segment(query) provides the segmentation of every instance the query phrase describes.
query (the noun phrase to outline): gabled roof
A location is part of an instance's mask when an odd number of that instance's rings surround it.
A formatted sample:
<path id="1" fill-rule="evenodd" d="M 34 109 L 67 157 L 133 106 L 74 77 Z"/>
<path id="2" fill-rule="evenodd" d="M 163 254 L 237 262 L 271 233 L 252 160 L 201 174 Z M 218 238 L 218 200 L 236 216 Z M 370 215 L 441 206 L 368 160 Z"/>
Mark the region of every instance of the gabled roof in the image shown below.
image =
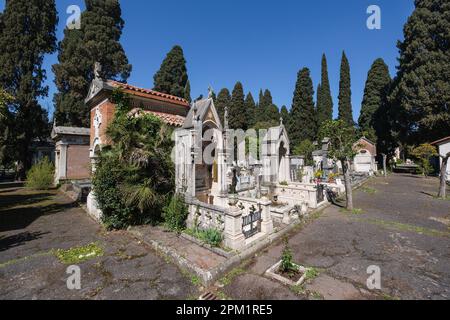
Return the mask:
<path id="1" fill-rule="evenodd" d="M 71 127 L 57 126 L 59 127 L 54 126 L 52 132 L 51 136 L 54 140 L 58 135 L 68 135 L 85 136 L 89 136 L 90 134 L 90 130 L 89 128 Z"/>
<path id="2" fill-rule="evenodd" d="M 364 140 L 369 143 L 375 146 L 375 143 L 370 140 L 364 136 L 359 139 L 358 140 L 356 144 L 355 145 L 361 140 Z"/>
<path id="3" fill-rule="evenodd" d="M 189 102 L 182 98 L 175 96 L 148 89 L 141 88 L 131 85 L 112 80 L 108 80 L 107 83 L 113 87 L 117 88 L 121 88 L 125 90 L 128 90 L 149 98 L 165 101 L 170 101 L 170 102 L 189 107 Z"/>
<path id="4" fill-rule="evenodd" d="M 96 100 L 104 98 L 104 93 L 108 91 L 112 91 L 117 88 L 121 88 L 126 93 L 132 96 L 155 100 L 168 103 L 186 108 L 187 110 L 189 107 L 189 102 L 182 98 L 152 90 L 138 87 L 124 83 L 113 80 L 108 80 L 104 81 L 100 79 L 94 79 L 91 84 L 87 98 L 84 100 L 87 105 L 98 103 Z"/>
<path id="5" fill-rule="evenodd" d="M 450 136 L 443 138 L 438 140 L 431 143 L 431 145 L 440 145 L 445 143 L 450 142 Z"/>
<path id="6" fill-rule="evenodd" d="M 191 108 L 189 112 L 183 125 L 183 129 L 189 129 L 194 127 L 194 112 L 196 117 L 197 118 L 203 120 L 207 114 L 210 109 L 215 119 L 215 123 L 220 131 L 222 129 L 222 125 L 219 117 L 215 108 L 214 103 L 212 98 L 208 98 L 206 99 L 197 101 L 193 103 Z"/>

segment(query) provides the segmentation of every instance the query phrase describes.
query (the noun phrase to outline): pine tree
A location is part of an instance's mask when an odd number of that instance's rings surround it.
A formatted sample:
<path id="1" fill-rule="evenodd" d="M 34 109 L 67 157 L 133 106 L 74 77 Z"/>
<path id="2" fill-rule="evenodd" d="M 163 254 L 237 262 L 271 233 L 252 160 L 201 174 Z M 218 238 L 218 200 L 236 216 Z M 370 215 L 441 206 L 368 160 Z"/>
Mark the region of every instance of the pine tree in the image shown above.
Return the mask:
<path id="1" fill-rule="evenodd" d="M 53 66 L 55 81 L 58 91 L 54 98 L 54 102 L 56 106 L 55 118 L 58 125 L 82 126 L 89 127 L 89 111 L 83 102 L 88 93 L 90 84 L 94 78 L 93 70 L 95 62 L 99 62 L 102 66 L 102 76 L 106 79 L 112 79 L 124 82 L 128 79 L 131 71 L 131 66 L 119 41 L 124 27 L 124 22 L 121 17 L 121 8 L 118 0 L 86 0 L 86 8 L 81 17 L 81 29 L 64 29 L 64 38 L 59 45 L 58 63 Z"/>
<path id="2" fill-rule="evenodd" d="M 382 134 L 389 129 L 386 122 L 387 114 L 380 114 L 386 102 L 388 92 L 391 80 L 388 67 L 383 60 L 379 58 L 374 61 L 369 71 L 364 92 L 364 96 L 361 107 L 361 112 L 358 123 L 361 131 L 366 137 L 375 142 L 378 140 L 378 134 Z"/>
<path id="3" fill-rule="evenodd" d="M 230 128 L 235 129 L 241 129 L 246 130 L 248 126 L 247 118 L 248 114 L 245 108 L 245 97 L 243 87 L 241 83 L 237 82 L 233 90 L 229 110 L 229 122 Z"/>
<path id="4" fill-rule="evenodd" d="M 176 44 L 171 50 L 166 57 L 162 63 L 159 71 L 155 74 L 154 79 L 154 90 L 179 97 L 185 97 L 185 88 L 188 81 L 188 77 L 186 65 L 186 62 L 182 48 Z"/>
<path id="5" fill-rule="evenodd" d="M 396 129 L 404 143 L 419 143 L 432 141 L 450 135 L 450 43 L 449 39 L 450 31 L 450 2 L 446 0 L 415 0 L 415 10 L 404 27 L 404 41 L 397 44 L 400 54 L 398 72 L 390 99 L 391 103 L 396 106 L 396 123 L 400 126 Z"/>
<path id="6" fill-rule="evenodd" d="M 31 156 L 29 151 L 32 141 L 37 138 L 42 137 L 47 133 L 49 128 L 47 114 L 38 103 L 38 99 L 48 95 L 48 88 L 43 85 L 46 78 L 46 72 L 42 67 L 44 55 L 52 53 L 56 50 L 56 27 L 58 20 L 54 0 L 8 0 L 1 18 L 0 49 L 0 86 L 13 96 L 15 100 L 7 106 L 13 111 L 14 123 L 13 131 L 16 140 L 15 145 L 15 150 L 20 178 L 24 178 L 25 173 L 31 164 Z"/>
<path id="7" fill-rule="evenodd" d="M 318 89 L 317 96 L 317 120 L 319 125 L 324 122 L 328 120 L 333 120 L 333 104 L 328 74 L 327 60 L 325 54 L 323 54 L 322 59 L 321 82 Z"/>
<path id="8" fill-rule="evenodd" d="M 254 127 L 254 126 L 256 123 L 256 104 L 252 95 L 251 92 L 249 92 L 246 97 L 245 102 L 245 109 L 248 115 L 247 116 L 248 124 L 248 128 Z"/>
<path id="9" fill-rule="evenodd" d="M 292 146 L 296 146 L 302 141 L 308 139 L 313 142 L 316 139 L 317 131 L 315 118 L 316 120 L 313 95 L 314 97 L 314 92 L 312 80 L 310 76 L 310 71 L 308 68 L 304 68 L 299 71 L 295 89 L 289 124 L 290 139 Z"/>
<path id="10" fill-rule="evenodd" d="M 225 107 L 226 107 L 230 108 L 231 98 L 230 92 L 227 88 L 223 88 L 219 93 L 215 101 L 215 106 L 221 120 L 221 121 L 223 125 Z"/>
<path id="11" fill-rule="evenodd" d="M 348 60 L 344 52 L 343 51 L 340 71 L 339 98 L 339 119 L 345 121 L 349 125 L 354 125 L 351 98 L 351 89 L 350 68 Z"/>

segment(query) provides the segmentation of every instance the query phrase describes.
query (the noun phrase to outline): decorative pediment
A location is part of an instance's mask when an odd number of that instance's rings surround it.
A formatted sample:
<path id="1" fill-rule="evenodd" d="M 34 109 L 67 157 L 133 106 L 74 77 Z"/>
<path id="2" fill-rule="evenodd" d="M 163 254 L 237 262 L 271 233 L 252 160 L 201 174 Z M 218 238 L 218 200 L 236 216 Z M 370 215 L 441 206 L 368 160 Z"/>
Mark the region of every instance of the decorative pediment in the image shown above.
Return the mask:
<path id="1" fill-rule="evenodd" d="M 93 80 L 90 86 L 86 100 L 87 101 L 88 101 L 97 95 L 103 88 L 103 81 L 96 79 L 94 80 Z"/>

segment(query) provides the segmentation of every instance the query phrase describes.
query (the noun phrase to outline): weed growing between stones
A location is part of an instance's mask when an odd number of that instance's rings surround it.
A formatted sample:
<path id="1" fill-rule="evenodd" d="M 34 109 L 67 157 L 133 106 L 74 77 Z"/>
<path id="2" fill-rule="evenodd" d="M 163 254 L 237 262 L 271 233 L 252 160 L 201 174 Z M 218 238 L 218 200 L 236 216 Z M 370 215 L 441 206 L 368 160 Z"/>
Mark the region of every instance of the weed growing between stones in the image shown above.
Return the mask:
<path id="1" fill-rule="evenodd" d="M 104 251 L 97 243 L 92 243 L 86 246 L 72 248 L 67 250 L 59 249 L 55 251 L 55 255 L 61 263 L 66 264 L 77 264 L 104 255 Z"/>

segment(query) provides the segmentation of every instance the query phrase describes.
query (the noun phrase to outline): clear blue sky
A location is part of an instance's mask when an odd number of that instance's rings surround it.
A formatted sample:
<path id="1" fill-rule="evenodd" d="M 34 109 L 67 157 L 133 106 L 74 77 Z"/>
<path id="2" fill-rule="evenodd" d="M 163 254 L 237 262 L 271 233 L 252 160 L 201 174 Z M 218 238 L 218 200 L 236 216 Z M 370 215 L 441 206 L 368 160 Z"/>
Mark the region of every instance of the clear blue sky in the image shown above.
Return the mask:
<path id="1" fill-rule="evenodd" d="M 320 64 L 322 52 L 327 55 L 332 93 L 337 114 L 339 75 L 339 67 L 342 50 L 345 50 L 351 64 L 352 96 L 355 121 L 359 116 L 365 81 L 371 64 L 378 57 L 383 58 L 389 66 L 391 75 L 395 74 L 398 52 L 395 43 L 403 37 L 402 28 L 414 8 L 413 0 L 347 0 L 343 1 L 329 0 L 280 0 L 276 1 L 240 0 L 214 1 L 210 0 L 178 1 L 170 0 L 160 1 L 135 0 L 121 1 L 125 27 L 121 41 L 134 69 L 128 83 L 147 88 L 153 87 L 153 76 L 167 53 L 173 45 L 178 44 L 184 48 L 191 85 L 193 98 L 206 93 L 210 84 L 217 93 L 223 86 L 232 89 L 236 81 L 241 81 L 246 92 L 251 91 L 256 99 L 260 88 L 267 88 L 271 90 L 275 103 L 279 106 L 285 105 L 290 108 L 298 69 L 305 67 L 310 68 L 315 88 L 320 80 Z M 382 30 L 370 30 L 366 28 L 367 7 L 372 4 L 380 5 L 382 15 Z M 62 39 L 64 25 L 67 18 L 66 10 L 68 6 L 74 4 L 84 8 L 84 0 L 56 0 L 60 19 L 57 38 Z M 43 106 L 53 111 L 52 97 L 55 90 L 51 65 L 57 62 L 56 54 L 45 59 L 48 78 L 46 83 L 50 86 L 50 96 L 42 101 Z M 3 10 L 5 0 L 0 0 L 0 10 Z"/>

